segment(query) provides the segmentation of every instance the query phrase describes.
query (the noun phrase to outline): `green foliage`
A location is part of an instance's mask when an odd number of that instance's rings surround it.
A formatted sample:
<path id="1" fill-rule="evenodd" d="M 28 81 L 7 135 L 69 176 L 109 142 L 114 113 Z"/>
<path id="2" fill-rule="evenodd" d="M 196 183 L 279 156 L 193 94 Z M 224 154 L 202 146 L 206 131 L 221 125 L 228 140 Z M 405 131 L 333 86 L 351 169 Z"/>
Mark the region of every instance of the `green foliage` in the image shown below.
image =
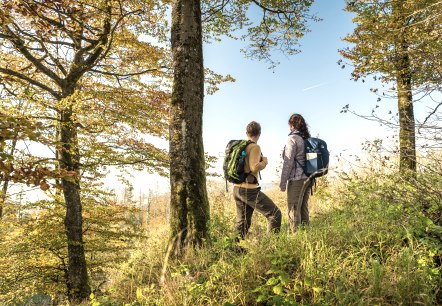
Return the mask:
<path id="1" fill-rule="evenodd" d="M 352 75 L 355 80 L 371 74 L 378 75 L 385 82 L 395 81 L 396 74 L 401 67 L 401 59 L 405 51 L 410 59 L 412 78 L 414 88 L 418 88 L 423 85 L 432 86 L 440 84 L 441 77 L 440 70 L 441 64 L 440 60 L 442 33 L 440 28 L 441 20 L 440 8 L 442 4 L 436 0 L 416 0 L 412 1 L 406 0 L 397 1 L 385 0 L 366 1 L 360 0 L 347 0 L 346 11 L 356 14 L 352 20 L 356 25 L 354 32 L 343 39 L 353 45 L 340 51 L 343 56 L 351 61 L 354 67 Z"/>
<path id="2" fill-rule="evenodd" d="M 167 152 L 153 145 L 160 138 L 166 138 L 169 96 L 167 80 L 169 75 L 165 68 L 169 65 L 169 50 L 158 45 L 164 42 L 167 31 L 166 7 L 151 1 L 76 1 L 64 0 L 60 2 L 37 3 L 32 1 L 22 0 L 13 2 L 0 2 L 0 83 L 2 89 L 0 93 L 0 155 L 9 158 L 0 160 L 0 179 L 7 179 L 39 186 L 44 190 L 55 184 L 52 178 L 64 178 L 70 174 L 60 172 L 61 161 L 60 140 L 62 114 L 68 110 L 71 114 L 68 119 L 75 128 L 76 136 L 70 141 L 71 155 L 78 151 L 82 173 L 86 177 L 104 175 L 109 166 L 125 166 L 165 175 L 168 162 Z M 9 150 L 16 142 L 19 149 Z M 219 77 L 211 82 L 217 83 Z"/>
<path id="3" fill-rule="evenodd" d="M 363 79 L 368 76 L 373 76 L 375 81 L 380 80 L 384 88 L 380 91 L 377 87 L 370 90 L 378 95 L 377 103 L 384 98 L 397 97 L 397 113 L 386 120 L 378 116 L 375 110 L 379 105 L 374 108 L 370 116 L 363 116 L 394 128 L 399 127 L 400 172 L 405 172 L 409 170 L 416 172 L 416 139 L 415 126 L 419 126 L 418 137 L 424 138 L 423 145 L 427 146 L 439 141 L 436 135 L 440 131 L 437 110 L 441 103 L 433 104 L 435 98 L 423 99 L 435 91 L 439 93 L 442 76 L 441 72 L 442 36 L 441 26 L 442 22 L 442 2 L 435 0 L 375 0 L 371 1 L 357 0 L 347 0 L 345 9 L 354 15 L 353 21 L 355 25 L 354 32 L 343 38 L 350 46 L 340 50 L 341 55 L 348 60 L 353 69 L 352 76 L 354 80 Z M 414 120 L 414 102 L 422 100 L 428 105 L 428 114 L 423 121 Z M 345 64 L 340 59 L 339 63 L 344 68 Z M 348 105 L 342 111 L 350 111 Z"/>
<path id="4" fill-rule="evenodd" d="M 7 212 L 0 223 L 0 256 L 2 260 L 0 264 L 0 274 L 2 278 L 0 284 L 0 305 L 13 305 L 18 304 L 38 293 L 43 293 L 54 298 L 60 296 L 63 301 L 67 290 L 65 279 L 66 278 L 68 257 L 64 221 L 65 207 L 57 196 L 52 199 L 23 204 L 8 204 Z M 132 206 L 120 205 L 109 199 L 108 195 L 99 194 L 95 191 L 84 188 L 83 193 L 84 208 L 86 212 L 84 218 L 84 235 L 86 256 L 90 273 L 90 283 L 93 289 L 99 291 L 106 282 L 109 269 L 127 260 L 130 250 L 136 247 L 135 243 L 143 237 L 140 226 L 133 217 L 139 212 Z"/>
<path id="5" fill-rule="evenodd" d="M 217 0 L 215 1 L 202 1 L 201 3 L 203 30 L 203 34 L 205 42 L 216 41 L 220 41 L 223 36 L 248 42 L 248 44 L 241 50 L 247 58 L 262 60 L 268 63 L 273 67 L 279 63 L 271 56 L 274 51 L 282 53 L 286 55 L 293 55 L 300 52 L 300 46 L 299 41 L 308 31 L 307 23 L 310 21 L 317 21 L 320 19 L 308 12 L 314 0 L 287 0 L 281 1 L 277 0 L 251 1 L 238 0 L 230 1 Z"/>
<path id="6" fill-rule="evenodd" d="M 327 305 L 420 304 L 429 305 L 441 303 L 441 290 L 442 228 L 436 216 L 440 216 L 441 197 L 431 190 L 441 186 L 441 178 L 433 172 L 419 174 L 414 183 L 377 171 L 344 175 L 340 182 L 321 180 L 310 204 L 312 215 L 310 226 L 300 229 L 294 234 L 269 235 L 265 233 L 266 221 L 262 216 L 254 215 L 250 236 L 240 244 L 248 252 L 236 253 L 232 238 L 235 209 L 231 195 L 223 191 L 223 186 L 210 183 L 208 187 L 212 213 L 209 243 L 198 249 L 190 249 L 184 258 L 176 259 L 171 256 L 166 264 L 168 228 L 162 216 L 167 212 L 155 211 L 155 204 L 151 209 L 149 238 L 139 235 L 133 212 L 126 206 L 119 207 L 107 202 L 94 201 L 84 191 L 88 213 L 85 217 L 85 233 L 87 257 L 89 261 L 94 293 L 88 305 Z M 24 215 L 24 210 L 15 214 L 21 218 L 6 214 L 2 228 L 0 273 L 5 276 L 0 285 L 0 302 L 17 303 L 20 299 L 38 292 L 54 296 L 64 292 L 63 273 L 63 259 L 67 253 L 63 240 L 62 208 L 48 201 L 38 214 Z M 285 213 L 285 195 L 277 191 L 268 191 L 271 196 Z M 157 198 L 158 209 L 164 204 Z"/>
<path id="7" fill-rule="evenodd" d="M 209 188 L 211 196 L 211 243 L 200 249 L 190 251 L 184 259 L 169 261 L 164 270 L 163 265 L 167 247 L 162 235 L 149 239 L 144 246 L 131 257 L 130 261 L 118 269 L 118 276 L 104 296 L 113 305 L 128 303 L 134 305 L 324 305 L 422 304 L 427 305 L 441 303 L 441 271 L 442 245 L 440 235 L 442 227 L 431 220 L 421 206 L 440 207 L 440 199 L 422 192 L 422 184 L 427 180 L 439 185 L 441 181 L 425 174 L 418 178 L 414 185 L 396 176 L 383 175 L 378 172 L 365 175 L 347 175 L 340 186 L 321 181 L 318 189 L 311 201 L 312 219 L 309 227 L 301 228 L 294 234 L 269 235 L 265 233 L 265 219 L 255 215 L 250 235 L 241 245 L 248 252 L 236 253 L 233 246 L 232 231 L 234 208 L 230 195 L 221 193 L 215 188 Z M 272 196 L 283 210 L 285 201 L 283 195 L 269 191 Z M 123 292 L 120 288 L 132 288 Z"/>

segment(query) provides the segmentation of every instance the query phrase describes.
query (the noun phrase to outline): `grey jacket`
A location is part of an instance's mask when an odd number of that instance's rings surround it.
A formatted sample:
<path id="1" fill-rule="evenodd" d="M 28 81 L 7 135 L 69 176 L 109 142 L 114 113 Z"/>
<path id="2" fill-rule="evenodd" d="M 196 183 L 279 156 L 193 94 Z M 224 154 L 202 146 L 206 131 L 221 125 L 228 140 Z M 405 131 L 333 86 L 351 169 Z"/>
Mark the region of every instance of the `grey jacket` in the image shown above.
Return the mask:
<path id="1" fill-rule="evenodd" d="M 292 131 L 289 135 L 282 155 L 283 161 L 283 165 L 281 173 L 281 177 L 280 186 L 281 191 L 286 191 L 287 182 L 290 180 L 299 180 L 307 178 L 303 171 L 302 166 L 306 165 L 305 164 L 305 153 L 304 140 L 296 131 Z M 295 159 L 298 161 L 296 163 Z"/>

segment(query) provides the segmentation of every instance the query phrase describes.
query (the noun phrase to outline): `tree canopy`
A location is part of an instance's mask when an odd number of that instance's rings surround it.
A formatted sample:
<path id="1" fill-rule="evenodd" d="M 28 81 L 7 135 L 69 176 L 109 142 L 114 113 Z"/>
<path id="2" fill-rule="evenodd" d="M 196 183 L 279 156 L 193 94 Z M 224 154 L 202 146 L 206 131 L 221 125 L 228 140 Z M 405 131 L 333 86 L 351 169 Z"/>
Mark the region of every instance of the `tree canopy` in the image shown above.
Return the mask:
<path id="1" fill-rule="evenodd" d="M 168 51 L 157 42 L 164 41 L 166 8 L 155 2 L 130 0 L 74 1 L 69 0 L 51 1 L 17 0 L 1 2 L 0 21 L 0 79 L 2 103 L 0 113 L 10 123 L 1 126 L 2 152 L 7 159 L 1 164 L 1 178 L 5 186 L 10 179 L 38 185 L 47 191 L 52 184 L 51 195 L 63 194 L 65 209 L 64 223 L 67 239 L 68 258 L 65 273 L 67 292 L 70 301 L 76 303 L 90 296 L 83 238 L 83 200 L 81 184 L 96 184 L 108 166 L 134 166 L 151 171 L 164 172 L 167 164 L 167 153 L 146 141 L 146 134 L 162 138 L 167 127 L 168 103 L 169 94 L 162 82 L 167 76 Z M 6 195 L 2 194 L 2 205 Z M 24 129 L 20 123 L 25 123 Z"/>
<path id="2" fill-rule="evenodd" d="M 161 81 L 167 70 L 168 56 L 165 48 L 148 41 L 153 34 L 160 42 L 163 38 L 165 9 L 145 1 L 52 1 L 48 2 L 30 1 L 6 1 L 2 3 L 0 42 L 2 54 L 0 65 L 0 78 L 2 89 L 2 115 L 10 121 L 19 120 L 28 122 L 29 139 L 42 142 L 52 147 L 56 146 L 56 130 L 60 112 L 67 107 L 73 107 L 74 120 L 78 129 L 83 169 L 96 169 L 107 165 L 138 164 L 149 165 L 150 169 L 165 169 L 166 152 L 157 149 L 144 139 L 144 134 L 162 137 L 167 124 L 168 94 Z M 4 139 L 11 138 L 13 134 L 11 128 L 24 125 L 2 123 L 2 135 Z M 29 105 L 25 116 L 18 116 L 12 113 L 23 99 Z M 34 164 L 48 163 L 47 158 Z M 36 129 L 40 132 L 36 138 Z M 46 133 L 44 140 L 41 133 Z"/>
<path id="3" fill-rule="evenodd" d="M 416 171 L 416 150 L 415 129 L 416 121 L 414 115 L 413 102 L 423 96 L 439 90 L 442 78 L 441 72 L 442 44 L 442 17 L 440 13 L 442 6 L 441 1 L 405 0 L 386 0 L 364 1 L 346 1 L 346 10 L 355 14 L 353 20 L 356 25 L 354 32 L 343 39 L 353 45 L 339 51 L 343 56 L 351 61 L 353 67 L 352 78 L 356 80 L 372 75 L 388 86 L 392 86 L 398 101 L 400 153 L 400 169 Z M 382 91 L 381 97 L 390 94 Z"/>

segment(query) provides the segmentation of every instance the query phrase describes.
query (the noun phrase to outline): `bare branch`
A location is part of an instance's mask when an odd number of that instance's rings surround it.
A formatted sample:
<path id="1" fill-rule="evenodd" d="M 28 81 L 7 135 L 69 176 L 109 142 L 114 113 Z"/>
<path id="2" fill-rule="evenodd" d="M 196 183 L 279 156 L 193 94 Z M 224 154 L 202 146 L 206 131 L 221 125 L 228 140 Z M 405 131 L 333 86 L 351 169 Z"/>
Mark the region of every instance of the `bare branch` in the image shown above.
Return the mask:
<path id="1" fill-rule="evenodd" d="M 427 116 L 422 124 L 422 126 L 424 126 L 431 116 L 435 114 L 440 106 L 442 105 L 442 102 L 438 104 L 431 113 Z"/>

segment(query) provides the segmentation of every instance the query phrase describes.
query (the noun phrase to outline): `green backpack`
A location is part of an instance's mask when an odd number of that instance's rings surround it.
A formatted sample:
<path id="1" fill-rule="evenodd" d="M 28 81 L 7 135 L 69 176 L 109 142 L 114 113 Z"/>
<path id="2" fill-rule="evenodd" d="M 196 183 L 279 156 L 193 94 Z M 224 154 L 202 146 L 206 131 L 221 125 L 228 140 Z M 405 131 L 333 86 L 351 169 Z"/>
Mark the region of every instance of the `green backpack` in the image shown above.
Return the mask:
<path id="1" fill-rule="evenodd" d="M 246 173 L 244 169 L 245 167 L 245 159 L 247 155 L 246 148 L 249 144 L 254 142 L 248 140 L 232 140 L 228 142 L 225 151 L 225 156 L 223 165 L 224 175 L 226 182 L 227 187 L 227 181 L 235 184 L 239 184 L 245 182 L 246 178 L 251 173 Z"/>

